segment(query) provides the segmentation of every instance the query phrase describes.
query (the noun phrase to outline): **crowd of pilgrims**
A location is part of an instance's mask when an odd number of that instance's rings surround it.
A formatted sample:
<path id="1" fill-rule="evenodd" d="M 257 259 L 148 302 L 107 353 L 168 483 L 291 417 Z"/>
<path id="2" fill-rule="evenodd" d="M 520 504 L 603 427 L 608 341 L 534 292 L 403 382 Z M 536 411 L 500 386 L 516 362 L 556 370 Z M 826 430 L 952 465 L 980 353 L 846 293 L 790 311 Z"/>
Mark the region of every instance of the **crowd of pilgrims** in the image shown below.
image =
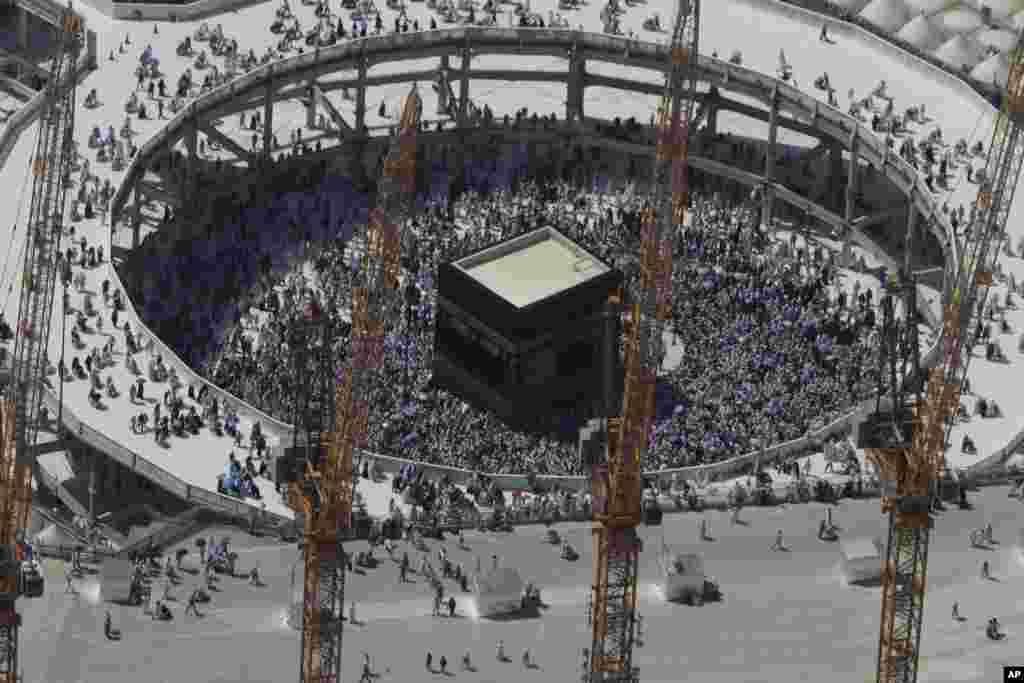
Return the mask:
<path id="1" fill-rule="evenodd" d="M 799 437 L 850 410 L 877 386 L 877 303 L 870 288 L 842 288 L 834 253 L 822 248 L 800 249 L 797 241 L 767 237 L 757 225 L 755 209 L 725 203 L 718 194 L 694 199 L 691 226 L 677 234 L 670 334 L 683 355 L 678 367 L 662 369 L 658 415 L 645 466 L 648 470 L 709 463 Z M 523 181 L 508 191 L 463 194 L 452 206 L 435 204 L 409 221 L 411 236 L 404 251 L 405 281 L 401 288 L 403 309 L 386 340 L 383 369 L 369 397 L 372 406 L 368 449 L 423 461 L 496 473 L 570 474 L 579 472 L 575 441 L 558 434 L 533 434 L 510 430 L 494 416 L 431 384 L 435 292 L 433 276 L 439 263 L 455 259 L 491 243 L 550 224 L 609 263 L 621 268 L 631 289 L 637 287 L 641 196 L 590 192 L 566 184 Z M 276 284 L 263 280 L 255 300 L 219 351 L 202 370 L 209 379 L 241 399 L 285 421 L 294 420 L 296 381 L 290 345 L 306 301 L 315 300 L 336 331 L 334 353 L 345 360 L 351 327 L 347 321 L 351 287 L 359 267 L 358 241 L 337 240 L 320 249 L 305 268 L 295 268 Z"/>

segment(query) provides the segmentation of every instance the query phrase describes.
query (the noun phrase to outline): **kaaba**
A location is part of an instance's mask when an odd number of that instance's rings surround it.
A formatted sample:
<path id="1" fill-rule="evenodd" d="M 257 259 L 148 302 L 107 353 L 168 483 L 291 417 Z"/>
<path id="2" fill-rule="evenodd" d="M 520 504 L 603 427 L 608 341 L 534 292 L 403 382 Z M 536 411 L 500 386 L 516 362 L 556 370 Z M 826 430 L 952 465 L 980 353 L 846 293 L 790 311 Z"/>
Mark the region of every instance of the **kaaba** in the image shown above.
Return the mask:
<path id="1" fill-rule="evenodd" d="M 618 312 L 608 301 L 624 281 L 621 272 L 598 259 L 555 228 L 545 227 L 489 246 L 457 260 L 439 265 L 438 296 L 432 382 L 475 406 L 488 410 L 515 429 L 548 431 L 560 428 L 572 433 L 586 419 L 617 414 L 621 406 L 622 367 L 619 352 L 620 326 Z"/>

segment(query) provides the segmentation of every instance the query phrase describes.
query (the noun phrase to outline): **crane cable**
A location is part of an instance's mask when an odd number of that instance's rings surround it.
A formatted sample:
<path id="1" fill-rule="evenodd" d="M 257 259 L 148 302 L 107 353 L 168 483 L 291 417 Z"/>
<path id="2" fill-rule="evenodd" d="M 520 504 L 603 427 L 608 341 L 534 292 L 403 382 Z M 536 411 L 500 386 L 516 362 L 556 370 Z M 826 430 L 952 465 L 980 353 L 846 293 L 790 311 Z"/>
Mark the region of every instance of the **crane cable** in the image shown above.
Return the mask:
<path id="1" fill-rule="evenodd" d="M 30 171 L 33 166 L 35 157 L 33 156 L 26 168 L 19 196 L 18 207 L 11 233 L 11 238 L 13 241 L 17 227 L 20 222 L 25 202 L 26 187 L 28 184 L 28 178 Z M 6 283 L 6 277 L 11 257 L 13 250 L 8 250 L 5 258 L 0 282 Z M 13 292 L 14 284 L 13 281 L 8 287 L 4 302 L 4 306 L 2 310 L 6 310 L 8 303 Z M 23 258 L 28 245 L 27 239 L 23 244 L 20 251 Z"/>

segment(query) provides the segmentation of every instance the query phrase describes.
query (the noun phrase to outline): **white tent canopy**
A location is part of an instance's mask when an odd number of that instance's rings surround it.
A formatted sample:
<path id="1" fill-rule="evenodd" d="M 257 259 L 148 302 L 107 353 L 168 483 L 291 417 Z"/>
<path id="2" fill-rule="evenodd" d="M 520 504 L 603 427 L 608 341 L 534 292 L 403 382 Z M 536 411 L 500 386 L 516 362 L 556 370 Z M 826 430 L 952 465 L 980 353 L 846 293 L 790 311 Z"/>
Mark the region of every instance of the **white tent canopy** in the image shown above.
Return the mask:
<path id="1" fill-rule="evenodd" d="M 941 14 L 941 23 L 943 28 L 950 33 L 958 34 L 969 33 L 977 30 L 984 25 L 981 15 L 975 10 L 966 6 L 965 6 L 945 12 Z"/>
<path id="2" fill-rule="evenodd" d="M 1006 83 L 1009 75 L 1009 64 L 1005 56 L 1001 54 L 997 54 L 991 56 L 983 62 L 977 65 L 971 72 L 971 77 L 978 81 L 988 84 L 995 84 L 1002 85 Z"/>
<path id="3" fill-rule="evenodd" d="M 975 42 L 963 36 L 958 35 L 950 39 L 934 52 L 937 58 L 956 69 L 962 69 L 963 67 L 972 68 L 981 62 L 983 49 Z"/>
<path id="4" fill-rule="evenodd" d="M 1007 29 L 986 29 L 976 33 L 976 38 L 981 45 L 994 47 L 1002 52 L 1008 52 L 1012 50 L 1016 44 L 1017 37 L 1014 32 Z"/>
<path id="5" fill-rule="evenodd" d="M 932 51 L 941 46 L 945 39 L 944 33 L 929 19 L 922 14 L 913 19 L 897 32 L 896 37 L 924 51 Z"/>
<path id="6" fill-rule="evenodd" d="M 512 568 L 499 567 L 493 569 L 482 576 L 476 579 L 477 605 L 479 613 L 483 616 L 493 616 L 518 611 L 521 607 L 521 601 L 525 585 L 518 571 Z"/>
<path id="7" fill-rule="evenodd" d="M 857 538 L 842 542 L 841 549 L 841 561 L 843 574 L 848 583 L 853 583 L 877 581 L 881 577 L 882 561 L 882 547 L 881 540 L 876 538 Z"/>
<path id="8" fill-rule="evenodd" d="M 894 33 L 900 29 L 909 19 L 909 14 L 903 0 L 872 0 L 872 2 L 860 12 L 860 17 L 887 32 Z"/>

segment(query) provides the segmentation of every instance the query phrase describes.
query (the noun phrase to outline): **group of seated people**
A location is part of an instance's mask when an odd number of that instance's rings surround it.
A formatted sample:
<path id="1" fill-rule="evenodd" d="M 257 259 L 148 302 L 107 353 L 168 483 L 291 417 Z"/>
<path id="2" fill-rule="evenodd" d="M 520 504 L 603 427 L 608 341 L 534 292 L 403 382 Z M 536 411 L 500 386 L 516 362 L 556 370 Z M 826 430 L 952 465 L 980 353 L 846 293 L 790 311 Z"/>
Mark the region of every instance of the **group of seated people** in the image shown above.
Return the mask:
<path id="1" fill-rule="evenodd" d="M 244 468 L 238 461 L 233 451 L 229 455 L 229 460 L 224 473 L 218 476 L 217 483 L 217 492 L 223 494 L 241 498 L 252 498 L 258 500 L 262 499 L 259 488 L 253 479 L 257 477 L 266 476 L 267 472 L 266 464 L 261 461 L 258 469 L 251 455 L 246 457 Z"/>

